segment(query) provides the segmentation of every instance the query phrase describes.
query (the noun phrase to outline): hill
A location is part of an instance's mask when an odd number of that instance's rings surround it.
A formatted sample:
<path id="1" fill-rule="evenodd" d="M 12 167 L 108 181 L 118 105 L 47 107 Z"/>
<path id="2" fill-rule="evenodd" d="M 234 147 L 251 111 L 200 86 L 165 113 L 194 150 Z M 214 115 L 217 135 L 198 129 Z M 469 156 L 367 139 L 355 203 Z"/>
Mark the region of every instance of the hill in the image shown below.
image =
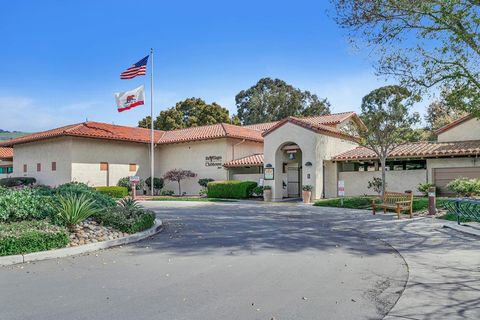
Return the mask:
<path id="1" fill-rule="evenodd" d="M 16 132 L 11 132 L 3 130 L 0 129 L 0 141 L 5 140 L 11 139 L 23 136 L 30 134 L 29 133 L 14 131 Z"/>

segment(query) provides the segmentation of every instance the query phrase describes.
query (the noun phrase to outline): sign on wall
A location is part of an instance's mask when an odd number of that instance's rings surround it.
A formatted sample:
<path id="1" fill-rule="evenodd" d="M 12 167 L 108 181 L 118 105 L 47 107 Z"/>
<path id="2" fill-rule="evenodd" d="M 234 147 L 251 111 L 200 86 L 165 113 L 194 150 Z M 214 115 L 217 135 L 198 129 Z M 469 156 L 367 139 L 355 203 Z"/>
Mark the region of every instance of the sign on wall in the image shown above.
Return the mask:
<path id="1" fill-rule="evenodd" d="M 222 165 L 222 156 L 215 156 L 211 155 L 213 156 L 206 156 L 205 159 L 205 166 L 208 167 L 214 167 L 212 166 L 221 167 Z"/>
<path id="2" fill-rule="evenodd" d="M 274 168 L 264 168 L 264 180 L 274 180 Z"/>

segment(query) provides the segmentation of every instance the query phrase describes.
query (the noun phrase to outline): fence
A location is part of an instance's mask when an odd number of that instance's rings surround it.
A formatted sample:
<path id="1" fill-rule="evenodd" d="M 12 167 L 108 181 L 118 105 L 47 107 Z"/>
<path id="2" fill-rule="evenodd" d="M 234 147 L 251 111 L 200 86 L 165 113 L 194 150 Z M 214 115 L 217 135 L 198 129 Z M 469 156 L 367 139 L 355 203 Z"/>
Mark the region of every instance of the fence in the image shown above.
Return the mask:
<path id="1" fill-rule="evenodd" d="M 457 221 L 459 225 L 462 219 L 471 221 L 475 221 L 480 222 L 480 200 L 466 199 L 453 199 L 445 202 L 445 207 L 449 213 L 455 214 L 457 217 Z"/>

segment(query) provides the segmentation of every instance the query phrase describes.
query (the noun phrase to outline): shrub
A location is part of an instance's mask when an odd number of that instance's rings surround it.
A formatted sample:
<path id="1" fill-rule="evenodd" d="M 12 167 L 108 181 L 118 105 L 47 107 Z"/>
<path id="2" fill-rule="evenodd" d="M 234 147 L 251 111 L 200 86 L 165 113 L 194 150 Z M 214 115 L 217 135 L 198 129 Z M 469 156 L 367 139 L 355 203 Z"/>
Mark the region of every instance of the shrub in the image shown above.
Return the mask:
<path id="1" fill-rule="evenodd" d="M 65 247 L 69 242 L 69 238 L 68 234 L 64 228 L 52 225 L 45 221 L 23 221 L 6 224 L 0 224 L 0 256 L 22 254 Z"/>
<path id="2" fill-rule="evenodd" d="M 112 227 L 123 232 L 130 233 L 134 233 L 142 231 L 149 228 L 154 224 L 155 218 L 155 214 L 149 211 L 145 210 L 137 210 L 130 212 L 122 208 L 110 208 L 106 210 L 100 212 L 95 215 L 96 220 L 104 225 Z"/>
<path id="3" fill-rule="evenodd" d="M 100 193 L 105 194 L 114 198 L 123 198 L 127 196 L 128 196 L 128 189 L 124 187 L 116 186 L 104 186 L 100 187 L 96 187 L 95 189 Z"/>
<path id="4" fill-rule="evenodd" d="M 8 187 L 30 186 L 36 183 L 36 179 L 32 177 L 12 177 L 10 178 L 6 178 L 0 179 L 0 186 L 7 187 Z"/>
<path id="5" fill-rule="evenodd" d="M 458 195 L 463 196 L 467 196 L 467 197 L 476 195 L 480 195 L 480 179 L 470 179 L 466 178 L 462 177 L 464 178 L 458 178 L 450 182 L 447 186 L 448 189 L 454 192 Z"/>
<path id="6" fill-rule="evenodd" d="M 54 195 L 65 196 L 73 194 L 79 195 L 84 194 L 89 198 L 94 200 L 96 207 L 100 208 L 113 207 L 117 205 L 115 199 L 108 195 L 98 192 L 93 188 L 83 183 L 71 182 L 72 183 L 67 183 L 60 186 L 52 190 Z"/>
<path id="7" fill-rule="evenodd" d="M 154 177 L 153 181 L 153 185 L 154 191 L 158 191 L 157 192 L 163 188 L 164 186 L 164 182 L 163 178 L 160 178 Z M 151 186 L 151 177 L 150 177 L 145 180 L 146 187 L 147 186 L 150 190 Z"/>
<path id="8" fill-rule="evenodd" d="M 35 189 L 30 188 L 18 189 L 8 189 L 0 187 L 0 221 L 9 222 L 25 220 L 43 219 L 52 214 L 53 210 L 52 201 L 51 197 L 41 195 L 41 193 Z"/>
<path id="9" fill-rule="evenodd" d="M 252 195 L 255 196 L 262 196 L 263 194 L 263 190 L 264 190 L 262 186 L 256 186 L 256 187 L 252 189 Z"/>
<path id="10" fill-rule="evenodd" d="M 56 210 L 59 216 L 69 229 L 72 230 L 74 226 L 91 216 L 98 212 L 93 199 L 88 198 L 88 196 L 84 194 L 78 195 L 76 194 L 72 194 L 67 196 L 60 196 L 58 200 L 58 205 L 56 205 Z"/>
<path id="11" fill-rule="evenodd" d="M 428 192 L 429 188 L 433 187 L 436 185 L 429 183 L 420 183 L 417 188 L 418 191 L 423 193 L 426 196 L 428 196 Z"/>
<path id="12" fill-rule="evenodd" d="M 248 198 L 251 194 L 253 190 L 257 185 L 257 182 L 248 181 L 244 181 L 231 180 L 227 181 L 214 181 L 208 183 L 208 197 L 215 198 L 226 198 L 243 199 Z"/>
<path id="13" fill-rule="evenodd" d="M 378 194 L 380 194 L 382 190 L 382 187 L 383 183 L 382 179 L 378 177 L 374 177 L 371 181 L 368 181 L 367 187 L 368 189 L 372 189 Z M 387 186 L 385 183 L 385 187 Z"/>
<path id="14" fill-rule="evenodd" d="M 175 192 L 172 190 L 168 190 L 169 189 L 165 190 L 162 190 L 160 194 L 162 196 L 173 196 Z"/>
<path id="15" fill-rule="evenodd" d="M 209 182 L 215 181 L 214 179 L 210 178 L 203 178 L 198 180 L 198 184 L 204 188 L 207 188 Z"/>
<path id="16" fill-rule="evenodd" d="M 117 186 L 127 188 L 128 192 L 131 192 L 132 190 L 130 181 L 130 177 L 124 177 L 118 180 L 120 181 L 117 182 Z M 145 182 L 146 181 L 140 180 L 141 181 L 137 184 L 136 185 L 136 190 L 140 190 L 143 189 Z"/>

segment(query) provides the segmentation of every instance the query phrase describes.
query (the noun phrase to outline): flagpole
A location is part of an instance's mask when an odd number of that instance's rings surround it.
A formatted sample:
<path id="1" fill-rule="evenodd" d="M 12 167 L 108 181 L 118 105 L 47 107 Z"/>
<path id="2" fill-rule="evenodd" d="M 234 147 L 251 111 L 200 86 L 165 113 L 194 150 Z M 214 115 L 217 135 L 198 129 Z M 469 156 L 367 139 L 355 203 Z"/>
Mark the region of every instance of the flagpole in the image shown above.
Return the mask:
<path id="1" fill-rule="evenodd" d="M 150 80 L 151 90 L 150 95 L 151 93 L 150 103 L 151 101 L 151 108 L 150 112 L 151 120 L 151 144 L 150 148 L 151 158 L 151 185 L 150 189 L 152 197 L 154 194 L 154 141 L 154 119 L 153 117 L 154 105 L 153 74 L 154 65 L 153 48 L 151 48 L 150 52 L 151 66 L 151 70 L 150 74 L 151 78 Z"/>

